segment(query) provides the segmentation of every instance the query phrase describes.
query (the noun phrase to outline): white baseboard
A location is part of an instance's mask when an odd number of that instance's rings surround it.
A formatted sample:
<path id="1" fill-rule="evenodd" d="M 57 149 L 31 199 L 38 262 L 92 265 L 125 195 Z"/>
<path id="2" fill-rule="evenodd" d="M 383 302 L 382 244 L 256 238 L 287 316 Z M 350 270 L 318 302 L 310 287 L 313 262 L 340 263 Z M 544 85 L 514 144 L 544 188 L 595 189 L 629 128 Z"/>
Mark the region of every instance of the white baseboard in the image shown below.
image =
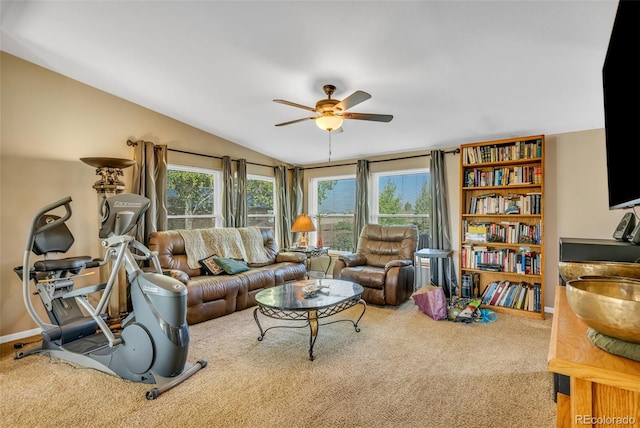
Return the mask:
<path id="1" fill-rule="evenodd" d="M 39 327 L 34 329 L 3 336 L 0 336 L 0 343 L 6 343 L 22 339 L 39 335 L 42 331 Z"/>

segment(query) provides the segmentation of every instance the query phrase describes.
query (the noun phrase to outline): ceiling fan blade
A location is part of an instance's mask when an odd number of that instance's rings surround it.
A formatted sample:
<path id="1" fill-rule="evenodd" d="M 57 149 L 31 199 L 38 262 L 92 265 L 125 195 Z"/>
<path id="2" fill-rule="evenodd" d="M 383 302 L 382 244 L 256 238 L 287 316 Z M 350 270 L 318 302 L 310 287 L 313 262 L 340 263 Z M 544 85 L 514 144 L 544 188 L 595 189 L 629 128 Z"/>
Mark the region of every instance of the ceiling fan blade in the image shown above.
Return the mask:
<path id="1" fill-rule="evenodd" d="M 280 99 L 274 99 L 273 101 L 277 103 L 279 103 L 295 107 L 311 111 L 315 113 L 316 112 L 315 108 L 310 107 L 299 104 L 284 100 Z"/>
<path id="2" fill-rule="evenodd" d="M 317 118 L 318 117 L 306 117 L 308 118 L 304 118 L 286 122 L 281 123 L 274 125 L 277 126 L 283 126 L 292 124 L 308 120 L 313 120 Z"/>
<path id="3" fill-rule="evenodd" d="M 352 107 L 372 97 L 371 95 L 365 92 L 359 90 L 344 99 L 334 106 L 334 111 L 341 111 L 343 112 Z"/>
<path id="4" fill-rule="evenodd" d="M 370 121 L 389 122 L 393 119 L 393 115 L 378 114 L 358 113 L 345 113 L 341 115 L 345 119 L 366 120 Z"/>

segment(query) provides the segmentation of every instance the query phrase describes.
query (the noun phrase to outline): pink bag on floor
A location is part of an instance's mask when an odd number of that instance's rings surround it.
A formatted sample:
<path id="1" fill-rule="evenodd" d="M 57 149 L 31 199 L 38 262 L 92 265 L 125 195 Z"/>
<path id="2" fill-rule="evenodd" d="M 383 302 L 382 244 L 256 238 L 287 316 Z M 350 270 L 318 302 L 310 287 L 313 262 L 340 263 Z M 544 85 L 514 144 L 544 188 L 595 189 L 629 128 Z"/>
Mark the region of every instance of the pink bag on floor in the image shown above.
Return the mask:
<path id="1" fill-rule="evenodd" d="M 447 301 L 442 287 L 427 285 L 414 292 L 412 296 L 417 306 L 426 314 L 434 320 L 442 320 L 447 319 Z"/>

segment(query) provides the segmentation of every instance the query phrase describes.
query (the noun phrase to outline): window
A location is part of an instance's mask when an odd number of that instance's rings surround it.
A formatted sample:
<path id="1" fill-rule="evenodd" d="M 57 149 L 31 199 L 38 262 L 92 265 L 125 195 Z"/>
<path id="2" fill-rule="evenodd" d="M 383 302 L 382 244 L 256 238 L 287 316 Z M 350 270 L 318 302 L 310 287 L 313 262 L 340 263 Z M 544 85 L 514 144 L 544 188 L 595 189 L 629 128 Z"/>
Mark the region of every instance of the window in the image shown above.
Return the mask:
<path id="1" fill-rule="evenodd" d="M 168 229 L 188 229 L 222 227 L 222 199 L 221 172 L 199 168 L 169 165 L 167 175 L 167 195 Z"/>
<path id="2" fill-rule="evenodd" d="M 316 178 L 310 180 L 310 215 L 314 217 L 317 230 L 311 237 L 317 239 L 318 234 L 322 235 L 323 246 L 335 251 L 353 252 L 353 234 L 356 186 L 355 175 L 343 176 Z"/>
<path id="3" fill-rule="evenodd" d="M 247 226 L 269 227 L 275 231 L 275 179 L 271 177 L 258 176 L 254 175 L 247 175 L 247 206 L 248 222 Z"/>
<path id="4" fill-rule="evenodd" d="M 418 228 L 419 234 L 428 233 L 430 229 L 429 220 L 431 209 L 431 200 L 429 176 L 429 169 L 417 169 L 415 170 L 404 170 L 389 172 L 373 173 L 371 181 L 372 188 L 371 195 L 371 222 L 381 224 L 415 224 Z"/>

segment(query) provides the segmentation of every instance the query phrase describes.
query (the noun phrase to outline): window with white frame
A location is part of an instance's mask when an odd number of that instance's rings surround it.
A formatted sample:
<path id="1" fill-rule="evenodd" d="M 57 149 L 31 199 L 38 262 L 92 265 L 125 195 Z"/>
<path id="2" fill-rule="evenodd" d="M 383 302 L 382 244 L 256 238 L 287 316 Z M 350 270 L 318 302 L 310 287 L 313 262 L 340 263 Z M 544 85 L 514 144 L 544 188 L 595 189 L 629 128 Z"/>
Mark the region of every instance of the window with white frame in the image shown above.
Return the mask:
<path id="1" fill-rule="evenodd" d="M 167 195 L 168 229 L 192 229 L 218 227 L 222 227 L 222 177 L 220 171 L 200 168 L 174 165 L 169 165 L 167 173 Z"/>
<path id="2" fill-rule="evenodd" d="M 431 199 L 429 175 L 429 168 L 408 170 L 388 171 L 371 174 L 371 223 L 386 224 L 415 224 L 420 234 L 429 232 L 430 228 Z"/>
<path id="3" fill-rule="evenodd" d="M 333 251 L 343 251 L 350 252 L 354 251 L 353 244 L 353 234 L 356 188 L 356 182 L 355 175 L 312 178 L 309 184 L 309 214 L 314 220 L 317 231 L 310 236 L 316 239 L 311 241 L 312 245 L 317 244 L 319 234 L 322 238 L 322 245 Z"/>
<path id="4" fill-rule="evenodd" d="M 247 206 L 248 222 L 247 226 L 269 227 L 275 231 L 275 217 L 276 213 L 275 192 L 275 178 L 255 175 L 248 175 L 246 184 L 247 188 Z"/>

